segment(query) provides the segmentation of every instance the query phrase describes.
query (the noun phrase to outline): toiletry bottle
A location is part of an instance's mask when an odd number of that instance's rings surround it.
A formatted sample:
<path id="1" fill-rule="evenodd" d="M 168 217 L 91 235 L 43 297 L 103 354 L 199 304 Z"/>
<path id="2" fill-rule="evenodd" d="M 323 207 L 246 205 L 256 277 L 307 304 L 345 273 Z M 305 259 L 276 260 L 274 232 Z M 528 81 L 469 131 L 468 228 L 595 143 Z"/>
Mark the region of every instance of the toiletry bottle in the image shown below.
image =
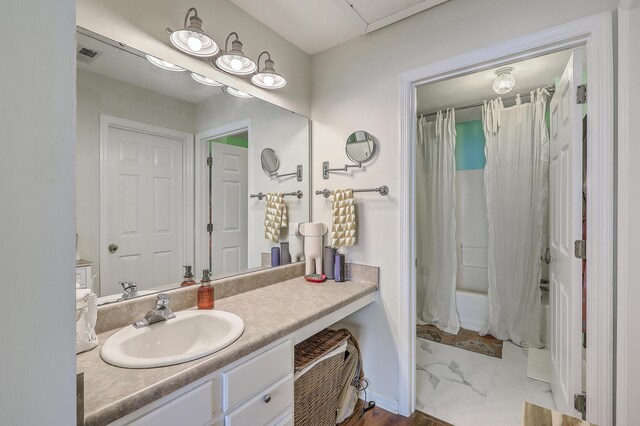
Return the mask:
<path id="1" fill-rule="evenodd" d="M 185 267 L 184 265 L 185 271 L 182 284 L 181 285 L 181 287 L 191 286 L 196 284 L 192 271 L 192 267 L 190 265 L 186 265 Z"/>
<path id="2" fill-rule="evenodd" d="M 213 287 L 210 282 L 209 272 L 208 268 L 203 271 L 203 276 L 201 281 L 201 285 L 197 293 L 197 305 L 198 309 L 203 310 L 208 310 L 213 309 L 214 305 L 214 291 Z"/>

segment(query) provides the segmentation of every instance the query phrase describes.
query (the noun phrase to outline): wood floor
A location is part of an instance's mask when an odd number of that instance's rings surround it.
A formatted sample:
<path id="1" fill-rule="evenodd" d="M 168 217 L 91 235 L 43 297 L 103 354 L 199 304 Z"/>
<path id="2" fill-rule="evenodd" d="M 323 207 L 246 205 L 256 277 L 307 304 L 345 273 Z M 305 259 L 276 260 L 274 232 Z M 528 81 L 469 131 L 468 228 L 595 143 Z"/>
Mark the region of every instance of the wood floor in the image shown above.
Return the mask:
<path id="1" fill-rule="evenodd" d="M 454 426 L 443 421 L 439 420 L 419 411 L 415 411 L 409 418 L 394 414 L 377 407 L 375 407 L 367 412 L 362 417 L 362 410 L 364 402 L 360 400 L 352 416 L 338 426 L 430 426 Z"/>

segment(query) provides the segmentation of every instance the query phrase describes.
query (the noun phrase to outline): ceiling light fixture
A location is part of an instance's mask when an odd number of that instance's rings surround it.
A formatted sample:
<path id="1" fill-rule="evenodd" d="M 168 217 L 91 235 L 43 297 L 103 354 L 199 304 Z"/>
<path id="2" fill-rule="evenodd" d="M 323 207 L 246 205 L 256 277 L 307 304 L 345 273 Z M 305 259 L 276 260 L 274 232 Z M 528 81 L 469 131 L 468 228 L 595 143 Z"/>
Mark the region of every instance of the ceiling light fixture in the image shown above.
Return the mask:
<path id="1" fill-rule="evenodd" d="M 235 32 L 230 33 L 225 42 L 225 50 L 212 64 L 223 71 L 231 74 L 240 75 L 245 75 L 252 74 L 257 68 L 255 62 L 245 55 L 242 50 L 243 44 L 239 41 L 238 34 Z M 230 51 L 228 49 L 228 44 L 229 40 L 233 35 L 236 39 L 232 41 L 232 47 Z"/>
<path id="2" fill-rule="evenodd" d="M 172 63 L 148 54 L 146 54 L 146 58 L 153 64 L 163 69 L 170 71 L 176 71 L 181 72 L 186 70 Z"/>
<path id="3" fill-rule="evenodd" d="M 266 89 L 276 89 L 284 87 L 286 84 L 286 79 L 275 71 L 274 66 L 274 62 L 271 58 L 269 52 L 263 51 L 259 56 L 257 61 L 258 71 L 251 79 L 254 85 Z M 260 59 L 265 54 L 267 55 L 267 59 L 265 59 L 264 66 L 261 72 L 259 69 Z"/>
<path id="4" fill-rule="evenodd" d="M 196 9 L 192 7 L 186 13 L 184 21 L 184 28 L 175 31 L 168 28 L 165 29 L 170 35 L 170 41 L 176 48 L 188 54 L 199 57 L 208 57 L 216 55 L 220 50 L 216 42 L 202 30 L 202 21 L 199 17 Z M 194 16 L 190 16 L 192 12 Z"/>
<path id="5" fill-rule="evenodd" d="M 496 77 L 493 83 L 493 90 L 498 94 L 505 94 L 511 91 L 515 86 L 516 80 L 512 73 L 513 69 L 512 67 L 503 67 L 495 71 Z"/>
<path id="6" fill-rule="evenodd" d="M 232 87 L 227 86 L 224 90 L 229 94 L 240 98 L 252 98 L 253 96 L 249 94 L 239 90 Z"/>
<path id="7" fill-rule="evenodd" d="M 223 84 L 204 76 L 200 74 L 194 73 L 192 71 L 191 75 L 194 80 L 200 83 L 205 85 L 218 87 L 223 86 Z"/>

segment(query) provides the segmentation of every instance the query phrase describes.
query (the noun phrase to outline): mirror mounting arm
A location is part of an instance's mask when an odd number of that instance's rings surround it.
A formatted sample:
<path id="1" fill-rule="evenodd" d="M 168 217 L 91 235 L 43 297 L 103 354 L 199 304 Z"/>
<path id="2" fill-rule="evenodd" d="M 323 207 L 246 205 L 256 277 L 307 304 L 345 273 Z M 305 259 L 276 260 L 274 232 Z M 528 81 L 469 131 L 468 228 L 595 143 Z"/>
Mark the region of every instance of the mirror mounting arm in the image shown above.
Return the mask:
<path id="1" fill-rule="evenodd" d="M 279 178 L 292 176 L 296 176 L 298 182 L 302 182 L 302 174 L 303 166 L 301 165 L 297 165 L 296 172 L 289 173 L 283 174 L 278 174 L 278 172 L 274 172 L 268 174 L 271 177 Z"/>
<path id="2" fill-rule="evenodd" d="M 329 173 L 332 172 L 347 172 L 349 168 L 362 168 L 362 162 L 359 162 L 355 164 L 345 164 L 344 167 L 337 168 L 333 168 L 333 169 L 329 167 L 329 163 L 330 162 L 327 161 L 323 162 L 323 179 L 329 179 Z"/>

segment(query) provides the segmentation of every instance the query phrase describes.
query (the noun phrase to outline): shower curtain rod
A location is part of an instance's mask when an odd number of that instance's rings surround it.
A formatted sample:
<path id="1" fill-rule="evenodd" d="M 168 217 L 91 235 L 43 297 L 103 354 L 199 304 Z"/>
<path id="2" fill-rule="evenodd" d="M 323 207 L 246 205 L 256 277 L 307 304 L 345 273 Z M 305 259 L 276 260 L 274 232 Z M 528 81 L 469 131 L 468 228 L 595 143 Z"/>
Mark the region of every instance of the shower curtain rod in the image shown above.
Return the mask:
<path id="1" fill-rule="evenodd" d="M 452 108 L 456 111 L 478 107 L 483 106 L 484 102 L 479 102 L 481 103 L 472 104 L 459 107 Z M 503 102 L 515 100 L 518 96 L 523 97 L 529 97 L 530 93 L 522 94 L 509 97 L 505 98 L 502 98 Z M 419 114 L 418 116 L 419 118 L 423 117 L 427 117 L 436 115 L 439 111 L 443 111 L 448 108 L 442 108 L 437 111 L 425 114 Z M 547 90 L 552 95 L 555 91 L 555 85 L 549 85 L 542 88 Z"/>

